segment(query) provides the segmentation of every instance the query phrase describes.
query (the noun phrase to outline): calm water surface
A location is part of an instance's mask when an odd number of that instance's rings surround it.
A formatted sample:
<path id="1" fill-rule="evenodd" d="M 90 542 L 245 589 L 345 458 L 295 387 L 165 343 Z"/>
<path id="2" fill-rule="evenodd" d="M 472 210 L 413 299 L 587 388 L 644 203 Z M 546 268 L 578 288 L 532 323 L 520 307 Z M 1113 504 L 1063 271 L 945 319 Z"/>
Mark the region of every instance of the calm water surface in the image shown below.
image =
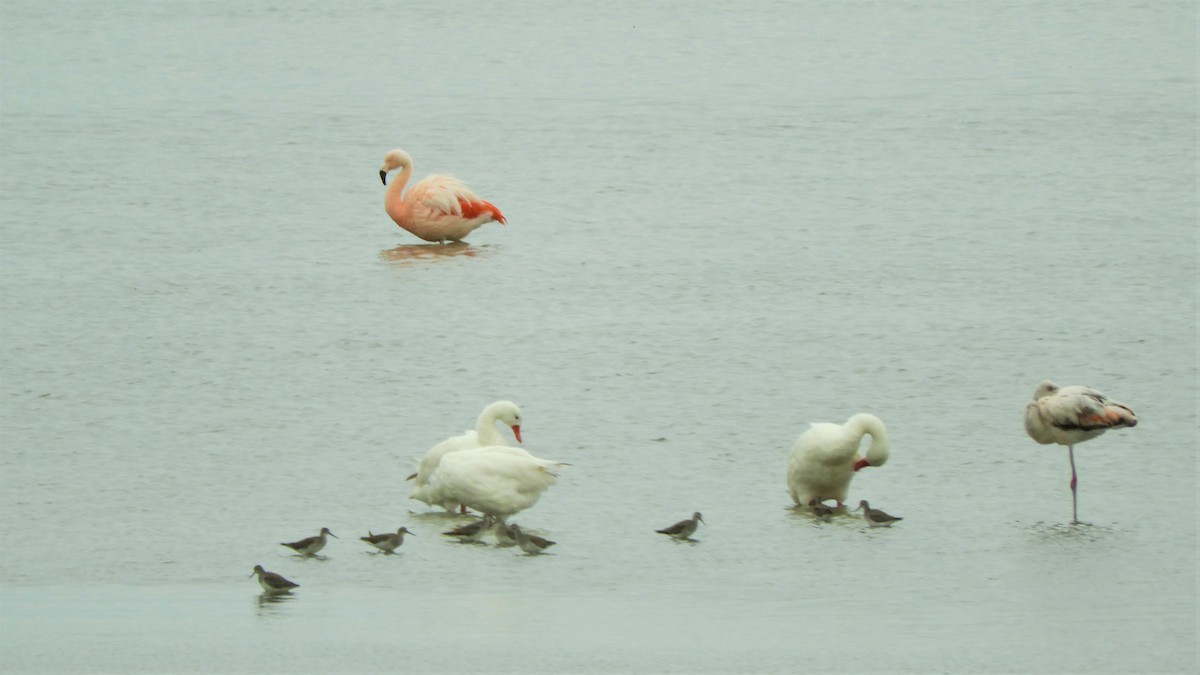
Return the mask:
<path id="1" fill-rule="evenodd" d="M 1197 148 L 1195 3 L 1058 2 L 650 3 L 151 3 L 3 3 L 0 7 L 2 145 L 0 331 L 0 520 L 7 544 L 0 566 L 0 668 L 8 672 L 1196 672 L 1197 652 Z M 501 397 L 523 405 L 527 449 L 573 465 L 521 522 L 559 542 L 550 556 L 452 544 L 438 534 L 460 518 L 426 512 L 403 481 L 419 455 Z M 856 476 L 851 493 L 906 518 L 892 530 L 868 530 L 853 516 L 822 523 L 791 511 L 783 479 L 788 449 L 810 421 L 840 421 L 863 409 L 883 417 L 892 435 L 892 461 Z M 418 174 L 452 171 L 505 211 L 510 226 L 485 225 L 465 246 L 429 247 L 395 228 L 383 213 L 377 171 L 384 152 L 399 145 L 415 156 Z M 1041 378 L 1097 386 L 1136 409 L 1142 423 L 1079 448 L 1081 526 L 1071 527 L 1066 453 L 1025 437 L 1019 412 Z M 303 585 L 293 596 L 269 603 L 247 577 L 257 563 Z M 320 561 L 291 558 L 279 545 L 325 527 L 337 534 Z M 395 556 L 375 556 L 356 537 L 405 525 L 416 533 Z M 706 516 L 696 544 L 674 543 L 652 532 L 700 509 Z"/>

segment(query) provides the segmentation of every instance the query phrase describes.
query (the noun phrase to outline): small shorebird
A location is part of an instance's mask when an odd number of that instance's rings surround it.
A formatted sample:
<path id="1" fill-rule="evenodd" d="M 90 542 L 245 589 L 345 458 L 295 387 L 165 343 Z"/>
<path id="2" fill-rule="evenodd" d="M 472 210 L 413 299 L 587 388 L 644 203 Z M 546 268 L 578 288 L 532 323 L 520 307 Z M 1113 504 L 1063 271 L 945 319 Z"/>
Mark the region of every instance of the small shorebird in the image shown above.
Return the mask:
<path id="1" fill-rule="evenodd" d="M 556 542 L 548 540 L 539 536 L 527 534 L 521 530 L 520 526 L 514 523 L 510 527 L 510 531 L 515 539 L 518 546 L 529 555 L 535 555 L 543 553 L 546 549 L 555 544 Z"/>
<path id="2" fill-rule="evenodd" d="M 400 547 L 403 543 L 403 539 L 405 534 L 415 535 L 405 527 L 401 527 L 394 533 L 373 534 L 369 531 L 368 536 L 360 537 L 360 540 L 368 543 L 384 553 L 387 554 L 393 553 L 396 548 Z"/>
<path id="3" fill-rule="evenodd" d="M 681 540 L 692 541 L 691 536 L 696 530 L 700 522 L 704 522 L 700 512 L 695 512 L 690 519 L 680 521 L 669 527 L 662 529 L 656 530 L 656 532 L 668 535 L 674 539 Z"/>
<path id="4" fill-rule="evenodd" d="M 1036 389 L 1032 400 L 1026 404 L 1024 421 L 1027 434 L 1039 444 L 1052 444 L 1067 445 L 1072 475 L 1070 483 L 1072 494 L 1072 523 L 1079 523 L 1077 516 L 1077 478 L 1073 454 L 1073 446 L 1101 435 L 1107 430 L 1137 426 L 1138 420 L 1130 408 L 1089 387 L 1077 385 L 1060 387 L 1048 380 L 1043 380 Z"/>
<path id="5" fill-rule="evenodd" d="M 323 549 L 326 544 L 326 536 L 333 536 L 337 538 L 328 528 L 323 527 L 317 536 L 308 537 L 295 542 L 280 544 L 294 550 L 300 555 L 311 556 Z"/>
<path id="6" fill-rule="evenodd" d="M 814 516 L 823 520 L 827 520 L 835 513 L 835 508 L 815 499 L 810 501 L 808 505 L 811 509 Z"/>
<path id="7" fill-rule="evenodd" d="M 265 571 L 261 565 L 256 565 L 250 577 L 257 575 L 259 583 L 266 593 L 273 594 L 287 593 L 293 588 L 299 587 L 299 585 L 291 581 L 276 573 Z"/>
<path id="8" fill-rule="evenodd" d="M 479 543 L 485 534 L 491 529 L 496 520 L 491 515 L 485 515 L 483 518 L 443 533 L 444 535 L 457 537 L 460 543 Z"/>
<path id="9" fill-rule="evenodd" d="M 511 547 L 518 543 L 512 531 L 513 527 L 501 522 L 497 522 L 494 528 L 494 534 L 497 540 L 497 547 Z"/>
<path id="10" fill-rule="evenodd" d="M 871 508 L 869 504 L 866 500 L 861 500 L 858 509 L 863 510 L 864 518 L 870 527 L 889 527 L 895 522 L 902 520 L 904 518 L 892 516 L 879 509 Z"/>

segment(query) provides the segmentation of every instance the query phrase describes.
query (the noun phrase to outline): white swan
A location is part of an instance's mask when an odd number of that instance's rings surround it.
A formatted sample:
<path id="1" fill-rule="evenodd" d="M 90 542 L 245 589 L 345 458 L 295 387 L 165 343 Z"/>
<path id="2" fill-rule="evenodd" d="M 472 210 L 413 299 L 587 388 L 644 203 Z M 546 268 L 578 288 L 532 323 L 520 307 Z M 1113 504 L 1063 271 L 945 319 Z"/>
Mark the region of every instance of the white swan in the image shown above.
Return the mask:
<path id="1" fill-rule="evenodd" d="M 840 508 L 844 504 L 851 479 L 858 470 L 867 466 L 878 467 L 886 463 L 890 451 L 886 429 L 880 419 L 868 413 L 860 413 L 851 417 L 845 424 L 827 423 L 813 423 L 796 441 L 789 456 L 787 478 L 790 495 L 797 505 L 808 505 L 814 500 L 818 502 L 829 499 L 835 500 Z M 871 436 L 871 442 L 864 457 L 857 456 L 863 435 Z"/>
<path id="2" fill-rule="evenodd" d="M 507 442 L 495 425 L 499 421 L 511 428 L 518 443 L 522 441 L 520 427 L 522 420 L 522 413 L 518 406 L 510 401 L 497 401 L 485 407 L 478 417 L 475 430 L 469 430 L 460 435 L 449 438 L 433 446 L 420 461 L 417 472 L 406 478 L 415 482 L 409 497 L 423 502 L 430 506 L 441 506 L 448 511 L 454 511 L 459 505 L 438 492 L 432 484 L 431 479 L 446 454 L 463 450 L 488 446 L 504 446 Z"/>
<path id="3" fill-rule="evenodd" d="M 442 499 L 471 508 L 494 517 L 502 523 L 510 516 L 534 505 L 544 491 L 557 482 L 557 475 L 553 470 L 566 464 L 536 457 L 521 448 L 502 446 L 490 446 L 453 452 L 444 455 L 437 470 L 431 478 L 431 486 Z"/>

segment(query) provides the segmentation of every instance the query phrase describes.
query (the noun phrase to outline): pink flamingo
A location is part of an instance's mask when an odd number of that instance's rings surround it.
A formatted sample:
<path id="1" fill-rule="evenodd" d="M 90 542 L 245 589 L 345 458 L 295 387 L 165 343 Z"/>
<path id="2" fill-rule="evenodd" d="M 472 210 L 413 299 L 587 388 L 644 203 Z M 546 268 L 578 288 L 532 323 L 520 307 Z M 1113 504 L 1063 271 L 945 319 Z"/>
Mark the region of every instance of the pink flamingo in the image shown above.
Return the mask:
<path id="1" fill-rule="evenodd" d="M 1060 387 L 1048 380 L 1043 380 L 1036 389 L 1032 399 L 1025 407 L 1025 428 L 1029 436 L 1038 443 L 1067 445 L 1072 475 L 1070 483 L 1073 505 L 1073 523 L 1077 523 L 1077 478 L 1073 456 L 1073 445 L 1095 438 L 1109 429 L 1137 426 L 1137 418 L 1130 408 L 1089 387 L 1076 385 Z"/>
<path id="2" fill-rule="evenodd" d="M 463 182 L 449 175 L 431 175 L 417 182 L 402 196 L 402 192 L 411 175 L 413 164 L 411 157 L 404 150 L 396 149 L 387 153 L 379 175 L 387 189 L 385 193 L 385 210 L 398 226 L 424 240 L 433 242 L 460 241 L 473 230 L 487 222 L 496 221 L 503 224 L 507 221 L 496 206 L 479 198 Z M 387 174 L 394 169 L 402 170 L 391 185 L 387 185 Z"/>

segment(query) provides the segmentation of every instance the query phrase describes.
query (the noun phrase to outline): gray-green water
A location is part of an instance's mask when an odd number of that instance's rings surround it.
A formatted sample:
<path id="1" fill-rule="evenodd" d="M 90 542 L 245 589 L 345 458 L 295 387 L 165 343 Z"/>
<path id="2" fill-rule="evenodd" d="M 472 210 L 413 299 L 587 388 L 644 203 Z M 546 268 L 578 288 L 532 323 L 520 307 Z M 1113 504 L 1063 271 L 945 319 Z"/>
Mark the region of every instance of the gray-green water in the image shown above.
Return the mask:
<path id="1" fill-rule="evenodd" d="M 0 406 L 0 669 L 10 672 L 1194 672 L 1197 667 L 1197 264 L 1196 7 L 1192 2 L 498 3 L 6 3 L 1 4 Z M 523 405 L 527 449 L 574 465 L 520 522 L 557 540 L 552 557 L 452 544 L 437 534 L 455 521 L 405 498 L 415 458 L 501 397 Z M 892 461 L 857 475 L 850 493 L 906 518 L 892 530 L 868 530 L 853 517 L 822 524 L 791 512 L 783 480 L 788 449 L 810 421 L 839 421 L 863 409 L 881 416 L 892 434 Z M 485 225 L 464 249 L 434 250 L 395 228 L 383 212 L 377 166 L 392 146 L 412 153 L 419 174 L 452 171 L 505 211 L 510 226 Z M 1022 431 L 1020 410 L 1041 378 L 1094 385 L 1137 410 L 1141 424 L 1078 447 L 1082 526 L 1071 527 L 1066 450 L 1035 445 Z M 265 603 L 248 575 L 256 563 L 302 584 L 291 598 Z M 356 537 L 405 524 L 416 533 L 397 556 L 374 556 Z M 279 545 L 329 526 L 337 535 L 321 560 L 295 560 Z M 700 509 L 699 545 L 676 544 L 652 532 Z"/>

